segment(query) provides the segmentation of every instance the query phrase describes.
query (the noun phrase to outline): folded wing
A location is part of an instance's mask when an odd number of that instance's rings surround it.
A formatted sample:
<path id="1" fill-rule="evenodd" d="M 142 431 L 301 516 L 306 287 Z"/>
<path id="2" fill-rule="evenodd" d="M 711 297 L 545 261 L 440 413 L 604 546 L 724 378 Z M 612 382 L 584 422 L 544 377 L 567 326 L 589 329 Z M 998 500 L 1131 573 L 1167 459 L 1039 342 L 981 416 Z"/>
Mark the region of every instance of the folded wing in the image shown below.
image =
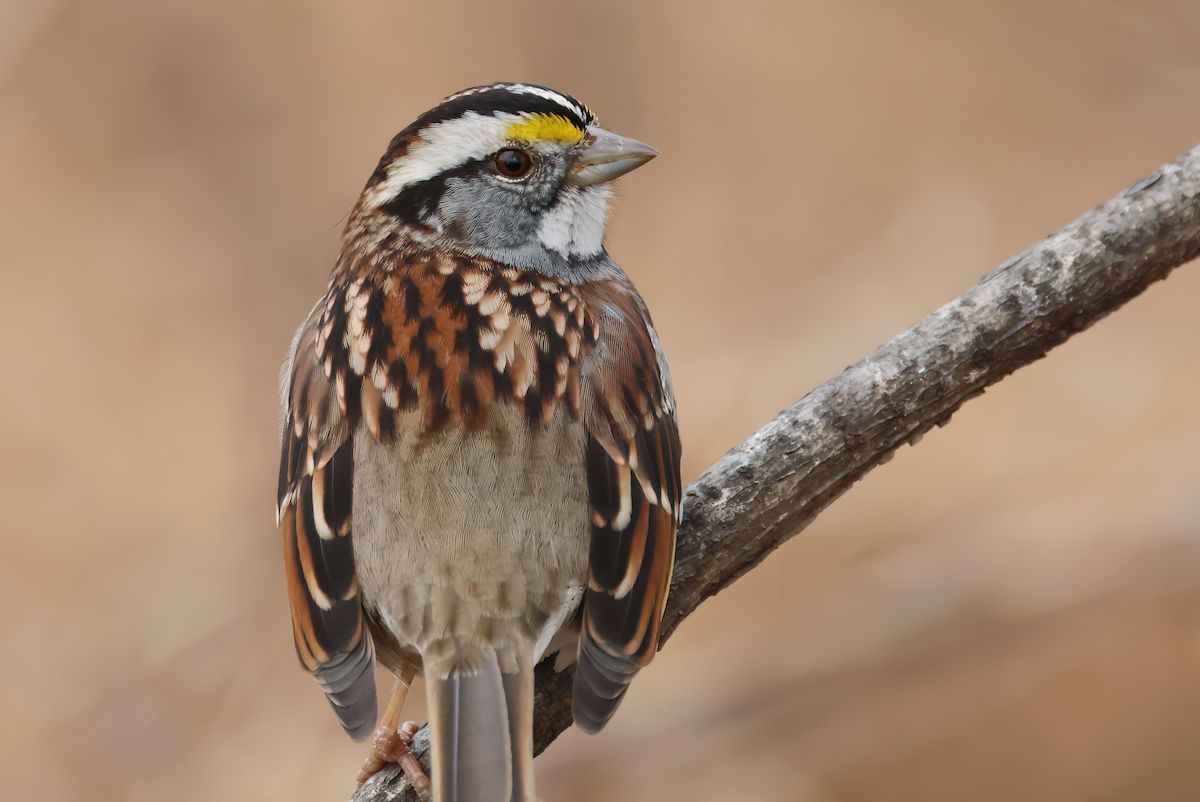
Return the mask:
<path id="1" fill-rule="evenodd" d="M 599 731 L 614 713 L 635 673 L 652 659 L 658 648 L 659 629 L 671 576 L 680 507 L 680 445 L 670 381 L 657 339 L 641 300 L 629 285 L 618 303 L 595 304 L 598 333 L 595 350 L 584 359 L 583 415 L 589 429 L 587 472 L 592 537 L 573 702 L 574 721 L 587 732 Z"/>
<path id="2" fill-rule="evenodd" d="M 337 399 L 333 384 L 321 369 L 315 353 L 316 310 L 294 341 L 284 379 L 284 413 L 278 499 L 278 516 L 296 650 L 301 663 L 318 680 L 346 732 L 357 741 L 366 738 L 374 728 L 377 714 L 373 647 L 360 602 L 352 542 L 353 444 L 344 412 Z"/>

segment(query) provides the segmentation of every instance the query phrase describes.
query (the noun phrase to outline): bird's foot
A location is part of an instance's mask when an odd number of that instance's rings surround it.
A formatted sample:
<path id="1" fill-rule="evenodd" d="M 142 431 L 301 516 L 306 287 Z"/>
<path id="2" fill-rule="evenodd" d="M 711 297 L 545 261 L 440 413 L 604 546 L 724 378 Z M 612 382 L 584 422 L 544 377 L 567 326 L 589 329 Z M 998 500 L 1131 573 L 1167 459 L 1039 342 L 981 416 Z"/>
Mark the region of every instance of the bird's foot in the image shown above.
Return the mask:
<path id="1" fill-rule="evenodd" d="M 418 729 L 416 722 L 407 722 L 398 728 L 384 720 L 376 730 L 373 737 L 372 749 L 359 772 L 357 778 L 359 788 L 389 763 L 398 763 L 421 800 L 431 800 L 431 782 L 410 749 L 411 742 Z"/>

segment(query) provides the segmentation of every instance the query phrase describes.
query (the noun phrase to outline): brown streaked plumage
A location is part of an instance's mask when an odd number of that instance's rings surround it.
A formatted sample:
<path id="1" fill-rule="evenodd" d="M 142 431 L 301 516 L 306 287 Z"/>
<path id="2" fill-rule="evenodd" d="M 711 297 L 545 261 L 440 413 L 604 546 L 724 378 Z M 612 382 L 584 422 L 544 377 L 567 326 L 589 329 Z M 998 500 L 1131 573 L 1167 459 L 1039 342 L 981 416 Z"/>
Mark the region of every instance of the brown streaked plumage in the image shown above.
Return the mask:
<path id="1" fill-rule="evenodd" d="M 376 657 L 398 676 L 419 666 L 428 685 L 434 753 L 433 790 L 440 799 L 532 799 L 532 670 L 548 647 L 578 638 L 574 707 L 578 724 L 592 733 L 607 723 L 636 671 L 652 659 L 670 577 L 680 502 L 679 442 L 669 377 L 645 304 L 600 246 L 607 181 L 645 161 L 654 151 L 597 129 L 592 114 L 567 96 L 526 85 L 499 85 L 453 96 L 394 139 L 351 216 L 330 287 L 296 335 L 285 373 L 279 516 L 297 651 L 353 737 L 364 737 L 375 723 L 376 701 L 371 666 Z M 503 148 L 523 148 L 534 165 L 528 176 L 495 175 L 488 161 Z M 490 137 L 496 144 L 459 156 L 452 147 Z"/>

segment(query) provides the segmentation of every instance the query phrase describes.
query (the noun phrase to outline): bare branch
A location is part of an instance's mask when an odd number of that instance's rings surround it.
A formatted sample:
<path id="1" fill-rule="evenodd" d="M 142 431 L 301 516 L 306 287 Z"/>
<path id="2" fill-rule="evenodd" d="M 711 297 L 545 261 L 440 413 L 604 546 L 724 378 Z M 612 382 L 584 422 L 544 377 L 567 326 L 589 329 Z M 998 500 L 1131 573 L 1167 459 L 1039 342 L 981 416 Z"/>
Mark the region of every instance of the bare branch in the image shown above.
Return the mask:
<path id="1" fill-rule="evenodd" d="M 916 443 L 927 430 L 945 424 L 963 403 L 1096 322 L 1200 254 L 1200 150 L 1199 146 L 985 276 L 979 284 L 806 396 L 712 466 L 687 489 L 674 578 L 665 616 L 667 636 L 704 600 L 727 586 L 808 525 L 828 505 L 905 443 Z M 556 675 L 549 666 L 539 666 L 535 742 L 539 752 L 570 725 L 571 670 Z M 406 785 L 394 770 L 380 774 L 354 798 L 356 802 L 397 799 Z"/>

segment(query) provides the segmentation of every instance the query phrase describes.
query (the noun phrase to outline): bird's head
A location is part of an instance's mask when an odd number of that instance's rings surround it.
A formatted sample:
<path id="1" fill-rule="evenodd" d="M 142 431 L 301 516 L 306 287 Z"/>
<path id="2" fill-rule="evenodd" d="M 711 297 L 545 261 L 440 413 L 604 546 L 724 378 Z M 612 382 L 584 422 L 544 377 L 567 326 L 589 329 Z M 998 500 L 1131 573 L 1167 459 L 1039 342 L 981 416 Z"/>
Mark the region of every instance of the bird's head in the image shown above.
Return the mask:
<path id="1" fill-rule="evenodd" d="M 424 114 L 395 137 L 366 186 L 356 214 L 384 218 L 451 247 L 516 267 L 556 273 L 601 255 L 612 180 L 653 158 L 659 152 L 649 146 L 602 129 L 589 109 L 568 95 L 530 84 L 500 83 L 459 92 Z"/>

